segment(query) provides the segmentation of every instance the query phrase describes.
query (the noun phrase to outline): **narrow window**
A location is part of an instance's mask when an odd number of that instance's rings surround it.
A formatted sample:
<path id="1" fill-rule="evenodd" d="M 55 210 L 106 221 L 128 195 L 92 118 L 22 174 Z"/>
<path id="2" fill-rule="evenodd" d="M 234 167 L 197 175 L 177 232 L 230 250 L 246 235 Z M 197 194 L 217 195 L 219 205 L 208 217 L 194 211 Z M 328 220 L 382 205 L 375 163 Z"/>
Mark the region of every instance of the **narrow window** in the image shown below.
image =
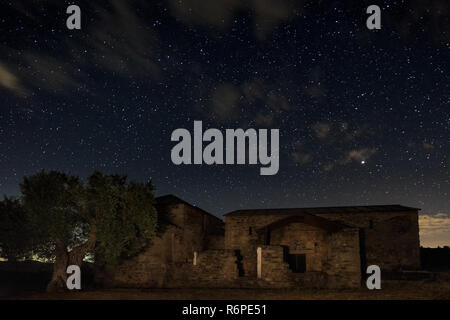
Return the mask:
<path id="1" fill-rule="evenodd" d="M 248 232 L 249 235 L 252 235 L 252 227 L 249 227 Z"/>
<path id="2" fill-rule="evenodd" d="M 370 220 L 369 223 L 369 228 L 372 229 L 373 229 L 373 220 Z"/>

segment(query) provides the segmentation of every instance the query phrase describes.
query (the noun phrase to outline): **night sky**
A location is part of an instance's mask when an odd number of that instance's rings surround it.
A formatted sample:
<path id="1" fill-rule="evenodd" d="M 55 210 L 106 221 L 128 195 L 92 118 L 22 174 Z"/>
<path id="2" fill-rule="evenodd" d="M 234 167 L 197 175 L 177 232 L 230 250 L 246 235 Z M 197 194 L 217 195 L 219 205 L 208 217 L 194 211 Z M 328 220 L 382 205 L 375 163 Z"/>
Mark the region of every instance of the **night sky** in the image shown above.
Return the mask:
<path id="1" fill-rule="evenodd" d="M 217 215 L 242 208 L 299 207 L 380 204 L 401 204 L 421 208 L 421 238 L 424 245 L 450 244 L 450 131 L 450 3 L 444 0 L 426 1 L 303 1 L 248 0 L 85 1 L 0 1 L 0 193 L 17 197 L 22 177 L 42 170 L 60 170 L 85 178 L 95 170 L 125 174 L 137 181 L 152 179 L 159 195 L 172 193 Z M 275 128 L 280 130 L 280 167 L 277 175 L 261 177 L 258 165 L 173 165 L 170 152 L 175 143 L 170 141 L 172 130 L 185 128 L 192 132 L 194 120 L 203 120 L 203 128 Z M 378 4 L 382 11 L 382 30 L 368 30 L 366 9 L 369 4 Z M 69 4 L 79 4 L 82 14 L 82 30 L 68 30 L 66 9 Z"/>

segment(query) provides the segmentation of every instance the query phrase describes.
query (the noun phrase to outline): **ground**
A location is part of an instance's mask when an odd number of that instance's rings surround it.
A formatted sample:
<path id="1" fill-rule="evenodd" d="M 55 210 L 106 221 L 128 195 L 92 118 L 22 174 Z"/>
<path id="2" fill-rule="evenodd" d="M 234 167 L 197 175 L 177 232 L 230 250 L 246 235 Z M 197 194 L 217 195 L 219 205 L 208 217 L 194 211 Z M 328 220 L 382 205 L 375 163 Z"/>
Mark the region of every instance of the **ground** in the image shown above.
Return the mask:
<path id="1" fill-rule="evenodd" d="M 141 290 L 137 289 L 123 289 L 69 292 L 56 294 L 32 293 L 9 298 L 16 299 L 114 299 L 164 300 L 168 299 L 175 300 L 238 300 L 242 299 L 257 300 L 271 299 L 276 300 L 307 300 L 336 299 L 340 300 L 367 299 L 386 299 L 390 300 L 395 299 L 438 299 L 450 300 L 450 282 L 398 281 L 383 281 L 381 290 L 370 290 L 361 288 L 357 290 L 309 290 L 293 289 L 289 290 L 283 289 L 145 289 Z"/>
<path id="2" fill-rule="evenodd" d="M 52 265 L 33 262 L 12 263 L 0 262 L 0 299 L 122 299 L 163 300 L 167 299 L 174 300 L 238 300 L 242 299 L 255 300 L 266 299 L 283 300 L 287 299 L 292 300 L 303 299 L 307 300 L 316 299 L 338 299 L 342 300 L 351 299 L 385 299 L 389 300 L 398 299 L 433 299 L 450 300 L 450 272 L 448 268 L 434 271 L 435 279 L 397 280 L 382 280 L 382 290 L 369 290 L 365 288 L 350 290 L 341 290 L 285 289 L 159 289 L 127 289 L 97 290 L 89 289 L 80 291 L 51 294 L 44 293 L 46 285 L 50 279 Z M 83 279 L 82 288 L 90 288 L 89 284 L 92 280 L 92 275 L 89 274 L 89 269 L 85 269 Z"/>

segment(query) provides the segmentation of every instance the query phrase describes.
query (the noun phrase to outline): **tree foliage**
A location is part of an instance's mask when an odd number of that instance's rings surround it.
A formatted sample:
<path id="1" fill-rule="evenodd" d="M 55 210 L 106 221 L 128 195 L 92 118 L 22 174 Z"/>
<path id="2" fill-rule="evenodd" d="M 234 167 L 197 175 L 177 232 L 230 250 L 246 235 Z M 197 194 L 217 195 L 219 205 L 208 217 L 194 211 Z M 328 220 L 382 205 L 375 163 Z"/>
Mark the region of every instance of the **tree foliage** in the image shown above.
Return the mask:
<path id="1" fill-rule="evenodd" d="M 87 197 L 90 220 L 98 226 L 96 253 L 101 254 L 106 263 L 111 264 L 116 264 L 122 259 L 135 255 L 147 245 L 148 241 L 155 233 L 157 221 L 157 215 L 154 206 L 154 188 L 150 182 L 146 184 L 131 182 L 127 182 L 127 177 L 118 175 L 104 175 L 100 172 L 96 172 L 90 176 L 87 188 Z"/>
<path id="2" fill-rule="evenodd" d="M 72 247 L 78 245 L 81 240 L 77 235 L 77 231 L 82 222 L 83 202 L 83 195 L 84 191 L 82 182 L 76 177 L 70 176 L 60 172 L 54 171 L 46 172 L 42 171 L 34 175 L 25 178 L 21 185 L 22 201 L 30 224 L 39 236 L 39 241 L 46 244 L 54 242 L 58 240 L 68 246 Z"/>

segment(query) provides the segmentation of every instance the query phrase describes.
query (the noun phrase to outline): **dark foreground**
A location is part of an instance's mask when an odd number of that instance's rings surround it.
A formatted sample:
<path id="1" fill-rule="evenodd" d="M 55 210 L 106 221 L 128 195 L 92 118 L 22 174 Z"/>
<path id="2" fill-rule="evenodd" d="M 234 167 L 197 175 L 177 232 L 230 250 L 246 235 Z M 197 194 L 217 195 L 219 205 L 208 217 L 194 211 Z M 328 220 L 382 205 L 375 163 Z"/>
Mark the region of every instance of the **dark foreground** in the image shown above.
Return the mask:
<path id="1" fill-rule="evenodd" d="M 450 282 L 394 281 L 386 281 L 382 283 L 382 290 L 376 290 L 361 289 L 353 290 L 326 290 L 278 289 L 141 289 L 125 289 L 82 291 L 53 294 L 39 293 L 29 293 L 24 295 L 9 297 L 11 299 L 63 299 L 90 300 L 94 299 L 105 300 L 115 299 L 126 300 L 202 300 L 264 300 L 264 299 L 275 300 L 350 300 L 360 299 L 367 300 L 399 300 L 408 300 L 412 299 L 417 300 L 429 299 L 450 300 Z"/>

